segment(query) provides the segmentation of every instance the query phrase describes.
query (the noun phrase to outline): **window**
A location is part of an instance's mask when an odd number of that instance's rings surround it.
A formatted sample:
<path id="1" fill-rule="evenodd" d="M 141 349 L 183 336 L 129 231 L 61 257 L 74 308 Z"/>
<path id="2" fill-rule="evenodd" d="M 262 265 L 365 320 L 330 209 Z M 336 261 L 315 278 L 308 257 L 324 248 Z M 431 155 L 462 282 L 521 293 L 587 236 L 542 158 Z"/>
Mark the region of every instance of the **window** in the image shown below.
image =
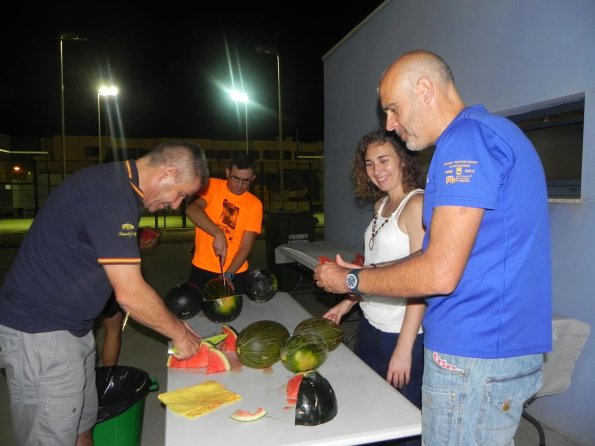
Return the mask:
<path id="1" fill-rule="evenodd" d="M 576 100 L 508 117 L 521 128 L 534 145 L 541 159 L 545 172 L 548 190 L 548 197 L 553 198 L 581 198 L 581 183 L 584 113 L 584 99 Z"/>

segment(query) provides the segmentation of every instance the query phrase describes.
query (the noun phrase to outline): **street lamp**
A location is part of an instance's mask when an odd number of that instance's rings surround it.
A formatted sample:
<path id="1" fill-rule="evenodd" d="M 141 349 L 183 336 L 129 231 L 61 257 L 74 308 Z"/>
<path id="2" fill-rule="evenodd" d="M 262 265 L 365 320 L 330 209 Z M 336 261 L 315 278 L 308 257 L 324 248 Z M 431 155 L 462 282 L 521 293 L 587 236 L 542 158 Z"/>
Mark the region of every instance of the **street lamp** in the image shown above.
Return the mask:
<path id="1" fill-rule="evenodd" d="M 101 134 L 102 134 L 101 129 L 101 115 L 100 100 L 101 96 L 107 97 L 108 96 L 117 96 L 119 92 L 118 87 L 114 86 L 107 86 L 103 85 L 98 88 L 97 102 L 98 112 L 98 134 L 99 156 L 99 163 L 102 163 L 103 155 L 102 157 Z"/>
<path id="2" fill-rule="evenodd" d="M 60 69 L 61 91 L 61 121 L 62 143 L 63 172 L 63 182 L 66 178 L 66 155 L 65 132 L 65 120 L 64 97 L 64 80 L 63 57 L 63 41 L 87 41 L 87 37 L 85 35 L 74 33 L 61 33 L 59 37 L 60 61 Z"/>
<path id="3" fill-rule="evenodd" d="M 233 89 L 235 90 L 229 90 L 228 93 L 230 97 L 234 102 L 239 103 L 243 103 L 245 111 L 245 127 L 246 149 L 246 153 L 250 152 L 249 151 L 249 147 L 248 126 L 248 119 L 247 106 L 249 101 L 249 97 L 244 91 L 240 91 Z"/>
<path id="4" fill-rule="evenodd" d="M 264 54 L 276 56 L 277 66 L 277 84 L 278 106 L 278 133 L 279 141 L 280 163 L 280 179 L 281 201 L 281 207 L 283 210 L 284 204 L 284 183 L 283 152 L 282 143 L 283 139 L 282 124 L 282 112 L 281 89 L 280 66 L 280 57 L 279 53 L 275 48 L 271 48 L 259 46 L 256 51 L 260 54 Z"/>

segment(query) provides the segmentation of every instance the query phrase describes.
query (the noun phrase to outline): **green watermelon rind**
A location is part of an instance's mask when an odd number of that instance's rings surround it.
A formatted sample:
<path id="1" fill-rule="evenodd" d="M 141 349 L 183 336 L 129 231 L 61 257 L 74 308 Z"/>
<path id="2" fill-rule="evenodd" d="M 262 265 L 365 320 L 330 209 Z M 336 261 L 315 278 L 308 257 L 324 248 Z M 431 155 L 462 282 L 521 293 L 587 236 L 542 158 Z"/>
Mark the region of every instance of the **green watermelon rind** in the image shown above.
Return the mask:
<path id="1" fill-rule="evenodd" d="M 219 323 L 231 322 L 237 318 L 241 312 L 243 307 L 243 295 L 234 295 L 218 299 L 207 299 L 203 300 L 203 305 L 202 309 L 205 316 L 212 322 Z M 230 305 L 229 302 L 231 300 L 235 301 L 235 305 Z"/>

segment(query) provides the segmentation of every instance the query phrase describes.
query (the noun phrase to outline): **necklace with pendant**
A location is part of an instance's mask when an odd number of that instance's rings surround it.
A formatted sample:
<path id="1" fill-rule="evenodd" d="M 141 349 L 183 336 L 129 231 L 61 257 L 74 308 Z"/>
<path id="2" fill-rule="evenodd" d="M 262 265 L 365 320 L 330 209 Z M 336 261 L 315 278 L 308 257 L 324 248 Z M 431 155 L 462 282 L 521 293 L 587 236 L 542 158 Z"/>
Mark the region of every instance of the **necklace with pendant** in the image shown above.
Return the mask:
<path id="1" fill-rule="evenodd" d="M 385 218 L 384 222 L 377 229 L 378 213 L 374 218 L 373 223 L 371 237 L 369 241 L 369 250 L 373 250 L 375 242 L 375 238 L 378 233 L 386 224 L 390 220 L 390 216 L 389 218 Z"/>

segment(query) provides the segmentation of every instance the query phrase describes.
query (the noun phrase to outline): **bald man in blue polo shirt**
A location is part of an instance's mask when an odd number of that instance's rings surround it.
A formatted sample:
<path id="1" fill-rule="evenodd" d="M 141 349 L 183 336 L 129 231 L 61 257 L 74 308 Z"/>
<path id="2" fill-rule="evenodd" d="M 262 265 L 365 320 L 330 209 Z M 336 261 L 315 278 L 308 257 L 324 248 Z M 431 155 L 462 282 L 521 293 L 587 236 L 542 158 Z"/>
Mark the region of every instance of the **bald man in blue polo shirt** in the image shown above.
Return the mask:
<path id="1" fill-rule="evenodd" d="M 19 445 L 90 445 L 98 408 L 95 378 L 96 355 L 92 324 L 104 307 L 113 288 L 120 306 L 140 323 L 171 339 L 181 359 L 197 353 L 201 339 L 191 328 L 168 311 L 159 295 L 143 278 L 137 233 L 142 208 L 152 212 L 168 207 L 176 209 L 185 198 L 193 194 L 208 181 L 208 169 L 204 154 L 198 146 L 184 143 L 164 143 L 139 159 L 97 165 L 80 170 L 52 192 L 36 217 L 22 244 L 0 291 L 0 368 L 6 369 L 15 437 Z"/>

